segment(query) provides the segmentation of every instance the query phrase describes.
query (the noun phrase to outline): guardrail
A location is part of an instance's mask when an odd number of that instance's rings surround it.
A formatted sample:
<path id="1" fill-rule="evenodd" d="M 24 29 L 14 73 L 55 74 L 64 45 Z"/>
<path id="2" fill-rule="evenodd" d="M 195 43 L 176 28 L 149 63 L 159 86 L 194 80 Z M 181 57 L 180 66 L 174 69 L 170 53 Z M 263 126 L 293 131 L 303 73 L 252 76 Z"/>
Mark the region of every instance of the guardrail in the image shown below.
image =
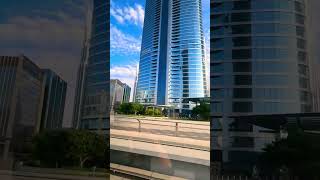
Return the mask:
<path id="1" fill-rule="evenodd" d="M 183 122 L 172 121 L 164 120 L 152 120 L 148 119 L 130 118 L 124 119 L 115 117 L 114 122 L 112 123 L 116 123 L 120 121 L 122 122 L 133 123 L 138 123 L 138 131 L 141 132 L 142 126 L 143 125 L 159 126 L 166 127 L 170 127 L 174 128 L 176 136 L 178 136 L 179 129 L 186 129 L 199 130 L 203 130 L 208 131 L 209 134 L 210 132 L 210 124 L 197 123 Z M 189 127 L 191 126 L 199 126 L 197 127 Z M 166 123 L 168 124 L 163 124 Z"/>
<path id="2" fill-rule="evenodd" d="M 210 147 L 208 146 L 204 146 L 189 144 L 187 144 L 183 142 L 176 143 L 178 142 L 173 142 L 161 140 L 154 140 L 143 138 L 137 138 L 125 136 L 113 135 L 112 135 L 109 137 L 116 139 L 131 140 L 141 142 L 145 142 L 155 144 L 159 144 L 169 146 L 185 148 L 196 150 L 205 151 L 210 151 Z"/>

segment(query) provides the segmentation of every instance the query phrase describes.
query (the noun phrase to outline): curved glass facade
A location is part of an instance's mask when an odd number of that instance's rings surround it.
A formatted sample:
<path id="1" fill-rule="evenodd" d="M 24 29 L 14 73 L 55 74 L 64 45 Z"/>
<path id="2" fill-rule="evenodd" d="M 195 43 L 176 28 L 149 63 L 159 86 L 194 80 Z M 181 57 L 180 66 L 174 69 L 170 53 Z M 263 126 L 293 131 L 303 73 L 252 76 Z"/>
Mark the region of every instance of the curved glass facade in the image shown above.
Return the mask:
<path id="1" fill-rule="evenodd" d="M 261 135 L 259 140 L 257 133 L 261 132 L 258 127 L 238 122 L 236 116 L 256 114 L 298 113 L 311 111 L 310 99 L 309 72 L 306 44 L 306 31 L 305 2 L 301 0 L 241 0 L 237 1 L 223 0 L 216 0 L 211 3 L 211 96 L 213 100 L 211 107 L 213 129 L 218 131 L 213 132 L 214 149 L 224 149 L 222 157 L 226 161 L 238 161 L 238 157 L 231 155 L 236 153 L 241 156 L 239 152 L 252 152 L 260 151 L 265 144 L 270 142 L 274 138 Z M 246 138 L 234 132 L 253 132 L 246 134 Z"/>
<path id="2" fill-rule="evenodd" d="M 168 1 L 156 0 L 147 0 L 146 2 L 144 23 L 143 34 L 140 57 L 138 79 L 136 93 L 136 102 L 153 105 L 157 104 L 158 86 L 158 78 L 161 75 L 157 72 L 160 70 L 159 66 L 166 66 L 167 60 L 165 56 L 160 63 L 160 41 L 167 41 L 167 33 L 161 34 L 168 28 L 160 25 L 165 22 L 160 20 L 161 14 L 167 14 L 167 12 L 162 12 L 164 11 L 164 7 L 168 8 Z M 165 89 L 158 93 L 164 94 L 162 93 L 166 91 Z M 162 49 L 163 53 L 166 53 L 166 49 Z M 162 82 L 162 84 L 166 82 L 166 78 Z M 166 88 L 165 84 L 161 87 Z M 161 70 L 167 70 L 165 68 Z"/>
<path id="3" fill-rule="evenodd" d="M 109 40 L 109 11 L 110 5 L 108 0 L 94 0 L 93 9 L 92 21 L 90 38 L 88 43 L 85 55 L 84 76 L 83 89 L 80 96 L 82 96 L 81 99 L 80 109 L 81 113 L 78 120 L 80 123 L 80 128 L 91 129 L 97 129 L 99 125 L 99 118 L 103 118 L 103 127 L 107 128 L 109 123 L 108 116 L 108 112 L 101 115 L 102 109 L 101 111 L 102 105 L 109 101 L 107 95 L 110 91 L 109 82 L 110 77 L 109 73 L 110 65 L 109 51 L 110 47 Z M 106 99 L 106 102 L 102 102 L 102 99 Z"/>
<path id="4" fill-rule="evenodd" d="M 308 72 L 305 31 L 305 18 L 304 5 L 303 1 L 283 0 L 252 0 L 250 1 L 216 1 L 213 3 L 212 30 L 211 53 L 212 57 L 211 62 L 212 71 L 211 75 L 212 95 L 215 99 L 213 109 L 213 115 L 225 112 L 237 114 L 248 113 L 293 113 L 306 112 L 310 111 Z M 222 101 L 228 99 L 228 101 Z"/>
<path id="5" fill-rule="evenodd" d="M 192 108 L 192 103 L 182 103 L 183 98 L 192 98 L 207 97 L 207 89 L 205 60 L 204 39 L 202 25 L 202 15 L 201 0 L 172 0 L 170 26 L 170 42 L 171 46 L 170 50 L 169 79 L 168 95 L 169 103 L 174 105 L 180 109 L 184 109 L 188 110 Z"/>
<path id="6" fill-rule="evenodd" d="M 145 21 L 143 35 L 140 62 L 137 88 L 136 95 L 136 101 L 145 104 L 155 104 L 157 105 L 170 104 L 174 105 L 177 109 L 184 109 L 189 110 L 191 107 L 189 103 L 181 103 L 184 98 L 207 97 L 207 87 L 205 67 L 205 63 L 204 40 L 202 26 L 202 21 L 201 0 L 161 0 L 151 1 L 146 1 Z"/>

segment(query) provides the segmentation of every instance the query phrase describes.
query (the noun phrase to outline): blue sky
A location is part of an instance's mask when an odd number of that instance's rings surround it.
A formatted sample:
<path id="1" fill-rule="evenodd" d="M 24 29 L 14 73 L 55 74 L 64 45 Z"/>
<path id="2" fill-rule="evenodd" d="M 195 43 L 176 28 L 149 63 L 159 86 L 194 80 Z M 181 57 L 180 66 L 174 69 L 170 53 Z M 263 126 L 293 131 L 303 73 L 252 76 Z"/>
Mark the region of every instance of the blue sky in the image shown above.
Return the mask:
<path id="1" fill-rule="evenodd" d="M 142 37 L 143 24 L 144 16 L 144 12 L 145 0 L 111 0 L 111 27 L 110 31 L 111 41 L 111 78 L 116 78 L 126 83 L 133 88 L 134 80 L 136 73 L 136 66 L 139 61 L 140 45 Z M 209 61 L 209 51 L 210 19 L 210 0 L 202 0 L 203 18 L 203 28 L 206 40 L 207 56 Z"/>

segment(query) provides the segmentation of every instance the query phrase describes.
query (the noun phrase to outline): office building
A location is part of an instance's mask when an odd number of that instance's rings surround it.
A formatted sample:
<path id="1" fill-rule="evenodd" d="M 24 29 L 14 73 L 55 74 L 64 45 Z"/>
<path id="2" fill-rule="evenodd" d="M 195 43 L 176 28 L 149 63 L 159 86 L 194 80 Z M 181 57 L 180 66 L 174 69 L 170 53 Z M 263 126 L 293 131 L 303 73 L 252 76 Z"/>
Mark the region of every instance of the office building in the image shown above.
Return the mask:
<path id="1" fill-rule="evenodd" d="M 42 76 L 41 69 L 26 57 L 24 56 L 0 56 L 0 134 L 1 138 L 0 145 L 0 152 L 1 160 L 5 160 L 13 157 L 13 152 L 20 152 L 23 150 L 25 143 L 30 142 L 32 137 L 37 132 L 37 128 L 39 125 L 41 114 L 39 110 L 41 106 Z"/>
<path id="2" fill-rule="evenodd" d="M 308 22 L 308 26 L 307 27 L 308 31 L 307 36 L 308 34 L 308 47 L 309 55 L 310 63 L 309 61 L 310 71 L 310 76 L 311 84 L 310 82 L 312 101 L 312 111 L 315 112 L 320 112 L 320 76 L 319 72 L 320 66 L 320 53 L 319 49 L 320 45 L 319 40 L 320 36 L 319 32 L 320 30 L 318 24 L 319 13 L 318 9 L 319 5 L 317 0 L 310 0 L 307 4 L 308 14 L 307 18 Z"/>
<path id="3" fill-rule="evenodd" d="M 179 112 L 188 111 L 195 105 L 191 102 L 182 101 L 187 98 L 207 97 L 207 89 L 205 61 L 204 39 L 202 27 L 202 17 L 201 0 L 147 0 L 146 3 L 144 24 L 140 57 L 138 80 L 135 95 L 135 102 L 147 105 L 173 105 Z"/>
<path id="4" fill-rule="evenodd" d="M 274 141 L 277 137 L 272 130 L 251 124 L 238 117 L 251 115 L 262 114 L 304 113 L 312 111 L 309 71 L 309 62 L 307 50 L 306 15 L 306 2 L 302 0 L 241 0 L 237 1 L 221 0 L 211 1 L 211 99 L 212 130 L 211 135 L 212 161 L 222 162 L 221 166 L 224 172 L 238 170 L 251 171 L 259 154 L 265 145 Z"/>
<path id="5" fill-rule="evenodd" d="M 55 129 L 62 128 L 65 104 L 66 95 L 67 87 L 67 83 L 58 75 L 54 72 L 48 69 L 44 69 L 42 71 L 43 77 L 41 102 L 42 105 L 41 110 L 41 115 L 40 130 L 47 129 Z"/>
<path id="6" fill-rule="evenodd" d="M 130 100 L 131 89 L 129 85 L 128 87 L 128 85 L 124 83 L 124 88 L 123 86 L 124 90 L 122 103 L 123 102 L 128 103 Z"/>
<path id="7" fill-rule="evenodd" d="M 129 102 L 130 97 L 131 89 L 127 84 L 121 82 L 120 80 L 116 79 L 111 79 L 110 84 L 110 100 L 111 110 L 113 110 L 117 109 L 120 105 L 120 104 Z"/>
<path id="8" fill-rule="evenodd" d="M 101 119 L 103 120 L 103 129 L 109 129 L 109 94 L 110 86 L 109 88 L 110 68 L 110 59 L 109 28 L 109 20 L 110 2 L 107 0 L 93 0 L 91 23 L 87 33 L 88 39 L 85 39 L 81 62 L 78 75 L 77 89 L 75 99 L 75 105 L 73 123 L 74 128 L 88 129 L 95 130 L 101 128 L 99 124 Z"/>

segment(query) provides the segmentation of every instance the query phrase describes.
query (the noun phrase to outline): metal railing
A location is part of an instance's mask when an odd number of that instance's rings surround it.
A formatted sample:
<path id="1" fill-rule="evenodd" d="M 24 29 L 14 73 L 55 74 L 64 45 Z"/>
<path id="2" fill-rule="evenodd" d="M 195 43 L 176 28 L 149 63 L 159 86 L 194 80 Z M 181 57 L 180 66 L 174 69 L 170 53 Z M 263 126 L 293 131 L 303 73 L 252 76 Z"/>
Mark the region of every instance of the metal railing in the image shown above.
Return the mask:
<path id="1" fill-rule="evenodd" d="M 154 120 L 146 119 L 130 118 L 124 119 L 115 117 L 115 119 L 113 123 L 121 122 L 132 123 L 138 123 L 138 131 L 141 132 L 142 126 L 143 125 L 157 126 L 166 127 L 171 127 L 174 129 L 176 136 L 177 136 L 180 129 L 184 129 L 201 130 L 207 131 L 208 135 L 210 132 L 210 124 L 193 123 L 187 122 L 180 122 L 164 120 Z M 192 126 L 199 126 L 197 127 L 190 127 Z M 166 123 L 168 124 L 163 124 Z"/>

